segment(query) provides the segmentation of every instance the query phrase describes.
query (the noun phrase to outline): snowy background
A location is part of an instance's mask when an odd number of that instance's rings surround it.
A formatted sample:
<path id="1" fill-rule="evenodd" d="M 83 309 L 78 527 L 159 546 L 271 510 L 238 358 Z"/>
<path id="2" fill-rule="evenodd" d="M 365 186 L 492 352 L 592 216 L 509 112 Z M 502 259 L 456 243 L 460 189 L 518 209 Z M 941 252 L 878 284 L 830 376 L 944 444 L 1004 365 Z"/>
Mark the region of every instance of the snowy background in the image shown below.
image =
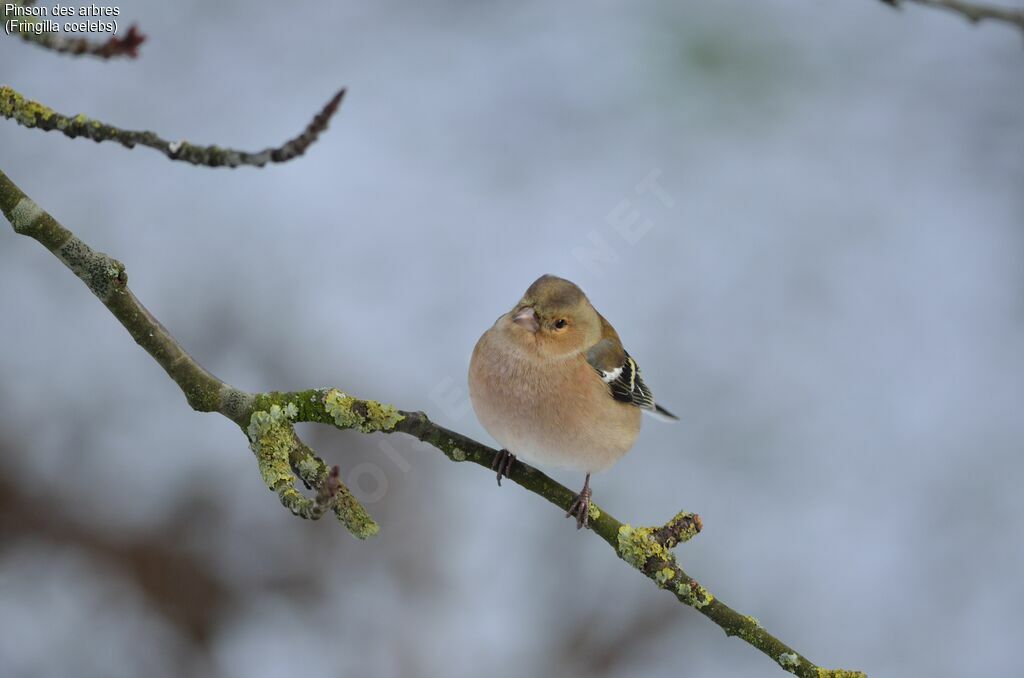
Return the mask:
<path id="1" fill-rule="evenodd" d="M 0 121 L 0 168 L 87 242 L 125 262 L 134 291 L 195 357 L 221 378 L 250 391 L 330 385 L 428 413 L 440 423 L 490 442 L 466 405 L 465 373 L 473 343 L 541 272 L 576 280 L 619 331 L 660 400 L 683 418 L 673 427 L 649 420 L 633 452 L 594 482 L 596 500 L 625 522 L 659 524 L 681 509 L 700 512 L 706 531 L 679 550 L 683 566 L 716 594 L 822 665 L 864 669 L 876 677 L 989 675 L 1019 665 L 1024 559 L 1024 56 L 1019 31 L 912 6 L 896 13 L 877 1 L 571 3 L 255 3 L 124 3 L 121 21 L 137 21 L 149 37 L 137 62 L 73 59 L 0 37 L 0 81 L 55 108 L 178 139 L 257 150 L 294 136 L 340 85 L 350 89 L 339 115 L 305 158 L 264 169 L 210 170 L 172 162 L 152 151 L 69 139 Z M 383 530 L 362 544 L 333 522 L 307 523 L 291 517 L 264 487 L 242 435 L 226 418 L 192 413 L 177 388 L 75 278 L 43 249 L 3 227 L 0 242 L 0 673 L 8 677 L 245 676 L 678 676 L 720 678 L 783 675 L 765 657 L 658 590 L 543 501 L 473 465 L 456 465 L 405 440 L 308 427 L 302 434 L 354 484 Z M 639 237 L 626 239 L 612 223 L 633 212 Z M 664 196 L 635 189 L 655 171 Z M 572 488 L 582 478 L 555 471 Z"/>

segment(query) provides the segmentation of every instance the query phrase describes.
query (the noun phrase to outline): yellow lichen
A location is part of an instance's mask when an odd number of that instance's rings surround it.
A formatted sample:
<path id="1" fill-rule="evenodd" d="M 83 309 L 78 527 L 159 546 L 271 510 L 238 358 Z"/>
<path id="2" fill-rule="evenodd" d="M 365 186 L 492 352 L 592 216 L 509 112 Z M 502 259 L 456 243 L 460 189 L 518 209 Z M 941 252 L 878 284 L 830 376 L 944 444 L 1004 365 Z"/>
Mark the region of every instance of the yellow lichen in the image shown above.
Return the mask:
<path id="1" fill-rule="evenodd" d="M 692 580 L 686 581 L 685 580 L 678 583 L 676 587 L 676 592 L 679 599 L 686 604 L 691 606 L 699 610 L 711 604 L 714 600 L 714 596 L 696 581 Z"/>
<path id="2" fill-rule="evenodd" d="M 367 519 L 358 523 L 353 523 L 344 519 L 341 520 L 355 537 L 361 540 L 367 539 L 378 534 L 381 529 L 377 523 L 367 516 Z"/>
<path id="3" fill-rule="evenodd" d="M 666 567 L 660 570 L 655 574 L 655 578 L 658 582 L 658 583 L 663 585 L 675 577 L 675 571 L 671 568 Z"/>
<path id="4" fill-rule="evenodd" d="M 354 398 L 336 389 L 331 389 L 323 396 L 323 402 L 326 412 L 339 428 L 356 428 L 365 433 L 393 430 L 396 424 L 404 418 L 394 406 L 371 400 L 362 400 Z"/>
<path id="5" fill-rule="evenodd" d="M 653 539 L 652 528 L 639 527 L 635 528 L 628 524 L 623 524 L 618 530 L 618 554 L 621 558 L 635 567 L 642 570 L 650 558 L 658 558 L 667 560 L 670 556 L 666 548 Z"/>
<path id="6" fill-rule="evenodd" d="M 289 456 L 294 443 L 294 433 L 289 418 L 279 405 L 273 405 L 267 410 L 256 411 L 252 414 L 247 431 L 251 447 L 257 456 L 258 466 L 264 481 L 271 490 L 277 491 L 286 485 L 295 482 L 289 463 Z"/>
<path id="7" fill-rule="evenodd" d="M 48 121 L 56 114 L 54 110 L 38 102 L 26 98 L 8 86 L 0 86 L 0 116 L 13 119 L 27 127 L 35 127 L 40 121 Z"/>
<path id="8" fill-rule="evenodd" d="M 334 511 L 337 517 L 355 537 L 364 540 L 377 534 L 380 530 L 379 526 L 366 511 L 363 506 L 347 491 L 343 489 L 341 499 L 335 507 Z"/>
<path id="9" fill-rule="evenodd" d="M 666 539 L 668 548 L 672 548 L 678 544 L 688 541 L 701 531 L 703 526 L 700 517 L 695 514 L 688 512 L 680 511 L 661 529 L 666 529 L 671 536 Z"/>

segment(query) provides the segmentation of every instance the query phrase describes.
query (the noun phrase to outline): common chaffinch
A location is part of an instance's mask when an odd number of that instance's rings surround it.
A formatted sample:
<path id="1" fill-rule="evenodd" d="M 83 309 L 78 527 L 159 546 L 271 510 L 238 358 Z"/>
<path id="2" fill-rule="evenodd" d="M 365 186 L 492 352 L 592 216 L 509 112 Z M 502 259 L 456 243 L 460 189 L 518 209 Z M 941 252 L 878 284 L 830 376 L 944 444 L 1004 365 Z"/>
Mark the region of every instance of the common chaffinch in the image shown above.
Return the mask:
<path id="1" fill-rule="evenodd" d="M 576 517 L 578 529 L 587 526 L 591 499 L 590 474 L 608 469 L 632 447 L 639 433 L 642 411 L 673 421 L 678 418 L 656 404 L 651 390 L 643 383 L 636 361 L 626 352 L 615 329 L 592 305 L 579 287 L 565 279 L 546 274 L 533 283 L 512 310 L 501 316 L 476 344 L 469 367 L 469 392 L 477 418 L 503 448 L 494 462 L 498 483 L 508 475 L 518 455 L 529 462 L 563 467 L 587 473 L 584 486 L 566 515 Z"/>

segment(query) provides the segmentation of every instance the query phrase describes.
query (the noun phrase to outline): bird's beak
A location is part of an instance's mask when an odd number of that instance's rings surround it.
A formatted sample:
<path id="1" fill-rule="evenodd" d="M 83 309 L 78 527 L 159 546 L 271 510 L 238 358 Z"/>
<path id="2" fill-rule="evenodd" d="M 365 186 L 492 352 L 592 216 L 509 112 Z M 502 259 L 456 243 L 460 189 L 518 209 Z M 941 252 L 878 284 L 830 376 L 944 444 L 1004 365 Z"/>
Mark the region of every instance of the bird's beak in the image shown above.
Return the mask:
<path id="1" fill-rule="evenodd" d="M 512 318 L 513 322 L 532 332 L 537 332 L 539 328 L 539 325 L 535 311 L 532 307 L 526 307 L 515 313 Z"/>

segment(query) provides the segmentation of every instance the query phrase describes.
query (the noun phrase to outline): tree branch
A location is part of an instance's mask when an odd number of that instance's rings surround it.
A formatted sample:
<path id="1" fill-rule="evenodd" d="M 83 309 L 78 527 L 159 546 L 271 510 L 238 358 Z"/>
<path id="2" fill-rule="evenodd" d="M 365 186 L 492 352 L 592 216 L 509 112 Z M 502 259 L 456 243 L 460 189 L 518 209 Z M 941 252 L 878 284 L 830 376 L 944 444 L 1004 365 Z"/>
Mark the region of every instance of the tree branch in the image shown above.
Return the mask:
<path id="1" fill-rule="evenodd" d="M 23 39 L 49 50 L 74 56 L 87 55 L 105 59 L 118 57 L 137 58 L 139 48 L 146 38 L 133 23 L 123 38 L 115 34 L 105 41 L 96 41 L 81 37 L 67 37 L 47 28 L 43 20 L 36 16 L 19 13 L 18 8 L 25 8 L 35 5 L 35 1 L 23 0 L 3 3 L 5 29 L 9 28 Z M 14 24 L 9 24 L 9 20 L 15 20 Z"/>
<path id="2" fill-rule="evenodd" d="M 906 0 L 918 4 L 938 8 L 960 15 L 972 23 L 976 23 L 986 20 L 1012 25 L 1024 31 L 1024 9 L 1007 8 L 958 0 Z M 880 0 L 885 4 L 899 9 L 902 5 L 902 0 Z"/>
<path id="3" fill-rule="evenodd" d="M 0 169 L 0 208 L 16 232 L 37 240 L 77 275 L 128 331 L 134 340 L 151 355 L 181 389 L 191 407 L 198 412 L 217 412 L 235 422 L 247 434 L 264 480 L 290 511 L 304 518 L 318 519 L 329 507 L 356 537 L 365 538 L 376 533 L 379 528 L 346 486 L 330 474 L 325 463 L 298 437 L 288 417 L 291 408 L 269 408 L 255 413 L 253 406 L 255 396 L 221 381 L 192 358 L 129 289 L 124 265 L 106 254 L 95 251 L 32 201 Z M 296 489 L 294 470 L 306 486 L 317 490 L 317 498 L 307 498 Z"/>
<path id="4" fill-rule="evenodd" d="M 315 519 L 331 508 L 356 536 L 364 538 L 377 532 L 377 526 L 338 478 L 336 467 L 329 472 L 322 460 L 296 436 L 293 424 L 299 422 L 315 422 L 363 432 L 405 433 L 435 447 L 455 462 L 471 461 L 489 470 L 497 451 L 463 435 L 436 425 L 424 413 L 403 411 L 376 401 L 359 399 L 333 388 L 290 392 L 247 393 L 224 383 L 196 362 L 129 290 L 124 266 L 115 259 L 95 251 L 39 207 L 0 170 L 0 208 L 17 233 L 36 239 L 80 278 L 183 391 L 190 406 L 199 412 L 218 412 L 245 429 L 266 485 L 278 494 L 282 503 L 298 516 Z M 806 678 L 865 678 L 862 672 L 823 669 L 766 631 L 752 616 L 742 615 L 721 601 L 682 569 L 671 548 L 694 537 L 703 527 L 698 515 L 680 512 L 663 527 L 637 527 L 622 523 L 595 504 L 591 506 L 590 528 L 613 549 L 617 556 L 667 591 L 714 622 L 730 636 L 738 636 L 792 674 Z M 510 479 L 565 511 L 576 494 L 542 472 L 520 461 L 511 468 Z M 318 492 L 313 499 L 305 497 L 294 487 L 295 473 Z"/>
<path id="5" fill-rule="evenodd" d="M 149 131 L 123 130 L 81 114 L 70 116 L 59 113 L 41 103 L 26 98 L 8 86 L 2 85 L 0 89 L 0 117 L 11 119 L 25 127 L 49 131 L 56 130 L 71 138 L 83 137 L 95 141 L 113 141 L 129 148 L 141 145 L 155 149 L 171 159 L 209 167 L 236 167 L 242 165 L 261 167 L 269 162 L 278 163 L 285 162 L 303 154 L 327 128 L 331 118 L 338 109 L 345 93 L 344 88 L 334 95 L 299 135 L 280 146 L 256 152 L 248 152 L 214 146 L 198 146 L 184 141 L 170 142 Z"/>

